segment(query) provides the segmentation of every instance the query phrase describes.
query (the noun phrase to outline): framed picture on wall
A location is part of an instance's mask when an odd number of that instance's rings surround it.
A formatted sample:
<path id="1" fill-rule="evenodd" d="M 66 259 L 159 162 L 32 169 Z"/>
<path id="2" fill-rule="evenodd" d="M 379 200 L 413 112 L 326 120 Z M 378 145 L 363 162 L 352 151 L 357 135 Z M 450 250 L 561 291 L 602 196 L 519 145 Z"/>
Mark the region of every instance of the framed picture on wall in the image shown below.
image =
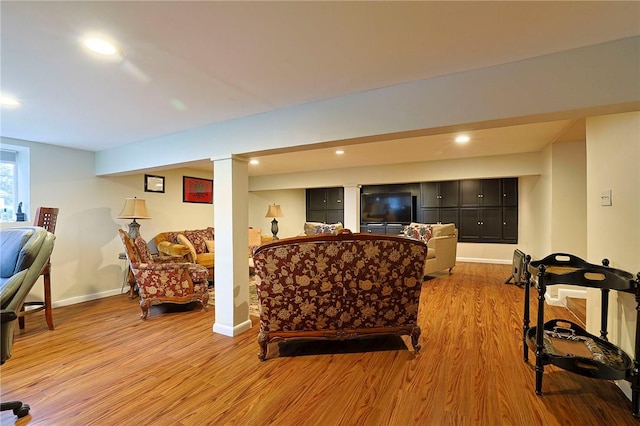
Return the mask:
<path id="1" fill-rule="evenodd" d="M 213 180 L 186 176 L 183 176 L 183 202 L 213 204 Z"/>
<path id="2" fill-rule="evenodd" d="M 165 178 L 162 176 L 153 175 L 149 175 L 145 174 L 144 177 L 144 192 L 150 192 L 165 193 Z"/>

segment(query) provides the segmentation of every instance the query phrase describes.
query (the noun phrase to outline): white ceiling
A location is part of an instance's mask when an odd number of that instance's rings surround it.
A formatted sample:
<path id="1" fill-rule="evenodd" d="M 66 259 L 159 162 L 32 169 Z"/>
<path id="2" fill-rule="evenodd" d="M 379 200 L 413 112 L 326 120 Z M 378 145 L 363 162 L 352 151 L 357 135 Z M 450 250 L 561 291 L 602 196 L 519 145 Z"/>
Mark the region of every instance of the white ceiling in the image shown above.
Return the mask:
<path id="1" fill-rule="evenodd" d="M 640 35 L 640 2 L 305 2 L 191 2 L 187 1 L 147 2 L 16 2 L 0 2 L 1 67 L 1 91 L 20 98 L 22 107 L 1 110 L 1 136 L 96 151 L 178 132 L 231 119 L 396 84 L 501 64 L 599 43 Z M 261 158 L 261 165 L 249 172 L 254 175 L 294 171 L 292 163 L 305 170 L 339 164 L 350 166 L 408 161 L 389 152 L 413 152 L 428 151 L 430 159 L 534 151 L 557 139 L 572 122 L 562 121 L 475 131 L 465 151 L 451 144 L 451 134 L 389 141 L 395 149 L 378 149 L 380 145 L 352 145 L 338 161 L 330 148 L 312 153 L 283 153 Z M 117 61 L 92 57 L 80 44 L 79 39 L 90 32 L 109 36 L 121 46 L 124 55 Z"/>

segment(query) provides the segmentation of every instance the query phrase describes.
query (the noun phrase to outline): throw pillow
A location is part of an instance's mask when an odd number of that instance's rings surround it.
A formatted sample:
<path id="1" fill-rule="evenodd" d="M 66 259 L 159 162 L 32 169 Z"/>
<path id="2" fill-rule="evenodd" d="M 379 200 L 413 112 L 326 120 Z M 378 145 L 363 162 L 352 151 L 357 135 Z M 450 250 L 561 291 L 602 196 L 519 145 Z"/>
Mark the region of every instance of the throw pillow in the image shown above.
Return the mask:
<path id="1" fill-rule="evenodd" d="M 191 242 L 185 235 L 181 234 L 180 233 L 177 237 L 178 243 L 183 245 L 187 247 L 189 250 L 191 257 L 191 261 L 194 263 L 197 257 L 196 251 L 194 246 Z"/>
<path id="2" fill-rule="evenodd" d="M 425 243 L 428 243 L 432 236 L 432 229 L 431 225 L 425 224 L 421 224 L 413 223 L 404 227 L 403 234 L 408 237 L 414 239 L 422 241 Z"/>
<path id="3" fill-rule="evenodd" d="M 335 232 L 336 234 L 339 230 L 343 229 L 343 225 L 340 221 L 334 224 L 327 224 L 320 222 L 305 222 L 304 227 L 304 231 L 305 235 L 315 235 L 316 233 L 317 227 L 321 225 L 330 225 L 335 226 Z"/>
<path id="4" fill-rule="evenodd" d="M 320 224 L 322 225 L 317 225 L 315 229 L 315 235 L 324 234 L 329 234 L 334 235 L 337 233 L 336 226 L 335 224 Z"/>
<path id="5" fill-rule="evenodd" d="M 213 240 L 214 238 L 213 228 L 210 227 L 205 229 L 189 230 L 184 230 L 183 234 L 193 245 L 197 253 L 206 253 L 207 249 L 205 241 L 208 240 Z"/>
<path id="6" fill-rule="evenodd" d="M 215 251 L 215 240 L 205 240 L 206 245 L 207 247 L 207 251 L 210 253 L 214 253 Z"/>

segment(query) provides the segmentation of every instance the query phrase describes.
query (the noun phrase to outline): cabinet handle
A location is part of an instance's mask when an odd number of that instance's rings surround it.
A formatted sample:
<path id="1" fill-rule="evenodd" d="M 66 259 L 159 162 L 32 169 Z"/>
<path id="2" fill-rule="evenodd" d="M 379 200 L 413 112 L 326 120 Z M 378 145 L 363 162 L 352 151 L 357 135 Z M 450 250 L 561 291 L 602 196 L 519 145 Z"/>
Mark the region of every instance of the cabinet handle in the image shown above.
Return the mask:
<path id="1" fill-rule="evenodd" d="M 507 224 L 507 222 L 503 222 L 503 225 L 506 226 Z"/>
<path id="2" fill-rule="evenodd" d="M 479 225 L 481 225 L 481 222 L 479 221 L 476 223 Z"/>
<path id="3" fill-rule="evenodd" d="M 341 203 L 341 200 L 338 200 L 335 202 L 340 203 Z"/>

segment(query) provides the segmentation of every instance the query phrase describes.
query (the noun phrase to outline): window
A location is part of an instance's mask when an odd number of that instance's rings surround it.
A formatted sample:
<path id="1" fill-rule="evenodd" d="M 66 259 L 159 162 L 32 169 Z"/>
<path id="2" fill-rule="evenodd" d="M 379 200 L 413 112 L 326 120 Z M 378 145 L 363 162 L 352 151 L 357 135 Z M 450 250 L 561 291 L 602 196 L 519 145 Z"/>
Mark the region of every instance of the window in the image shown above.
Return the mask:
<path id="1" fill-rule="evenodd" d="M 22 201 L 22 212 L 29 214 L 29 149 L 25 147 L 9 145 L 3 143 L 0 152 L 0 220 L 5 221 L 15 221 L 18 206 Z"/>
<path id="2" fill-rule="evenodd" d="M 2 149 L 0 152 L 1 163 L 0 164 L 0 217 L 3 221 L 7 221 L 11 218 L 13 218 L 16 207 L 15 198 L 16 200 L 17 184 L 16 163 L 17 155 L 16 151 Z"/>

